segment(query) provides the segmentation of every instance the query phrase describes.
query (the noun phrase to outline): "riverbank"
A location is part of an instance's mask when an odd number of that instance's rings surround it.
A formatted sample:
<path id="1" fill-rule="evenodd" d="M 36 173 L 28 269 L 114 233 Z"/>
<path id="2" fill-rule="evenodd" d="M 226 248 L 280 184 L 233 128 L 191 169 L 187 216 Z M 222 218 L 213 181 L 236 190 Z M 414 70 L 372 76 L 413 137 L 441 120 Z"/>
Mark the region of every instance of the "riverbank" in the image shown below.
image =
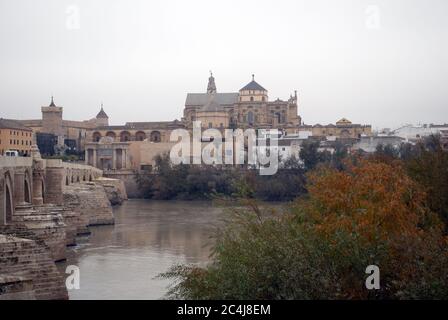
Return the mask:
<path id="1" fill-rule="evenodd" d="M 67 257 L 68 247 L 77 245 L 77 235 L 90 233 L 89 227 L 96 225 L 112 225 L 114 221 L 112 208 L 105 189 L 102 185 L 91 182 L 77 183 L 65 187 L 63 194 L 63 203 L 59 206 L 49 204 L 36 206 L 28 205 L 22 205 L 20 209 L 15 212 L 12 223 L 0 227 L 0 300 L 19 299 L 67 299 L 68 297 L 65 281 L 66 275 L 64 270 L 57 270 L 55 262 L 64 261 Z"/>
<path id="2" fill-rule="evenodd" d="M 213 233 L 214 227 L 219 225 L 223 214 L 223 208 L 215 206 L 210 201 L 172 201 L 134 200 L 130 199 L 121 206 L 113 208 L 115 220 L 115 225 L 90 227 L 91 235 L 78 238 L 78 244 L 68 250 L 68 261 L 58 264 L 58 268 L 63 271 L 67 265 L 77 265 L 80 270 L 80 290 L 69 290 L 69 299 L 161 299 L 167 291 L 170 281 L 163 279 L 156 279 L 157 275 L 168 270 L 172 265 L 180 263 L 205 264 L 209 261 L 210 250 L 214 240 L 210 238 Z"/>

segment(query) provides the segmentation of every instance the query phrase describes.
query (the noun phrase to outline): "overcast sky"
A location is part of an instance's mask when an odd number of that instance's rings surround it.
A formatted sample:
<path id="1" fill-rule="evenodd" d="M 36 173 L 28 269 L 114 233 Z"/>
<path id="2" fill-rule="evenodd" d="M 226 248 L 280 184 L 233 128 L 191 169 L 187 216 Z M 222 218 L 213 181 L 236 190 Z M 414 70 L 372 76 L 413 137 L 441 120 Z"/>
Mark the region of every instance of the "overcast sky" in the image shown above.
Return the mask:
<path id="1" fill-rule="evenodd" d="M 210 69 L 214 73 L 218 92 L 235 92 L 249 82 L 253 72 L 256 80 L 269 91 L 270 99 L 286 99 L 296 89 L 299 95 L 299 113 L 307 124 L 328 124 L 345 117 L 357 123 L 371 123 L 375 128 L 399 126 L 404 123 L 448 123 L 448 0 L 355 0 L 261 1 L 165 0 L 161 1 L 129 0 L 0 0 L 0 117 L 26 119 L 40 119 L 40 106 L 49 104 L 50 96 L 54 94 L 56 104 L 64 106 L 64 118 L 76 120 L 89 119 L 96 115 L 102 101 L 113 125 L 131 121 L 156 121 L 181 119 L 187 92 L 205 92 Z"/>

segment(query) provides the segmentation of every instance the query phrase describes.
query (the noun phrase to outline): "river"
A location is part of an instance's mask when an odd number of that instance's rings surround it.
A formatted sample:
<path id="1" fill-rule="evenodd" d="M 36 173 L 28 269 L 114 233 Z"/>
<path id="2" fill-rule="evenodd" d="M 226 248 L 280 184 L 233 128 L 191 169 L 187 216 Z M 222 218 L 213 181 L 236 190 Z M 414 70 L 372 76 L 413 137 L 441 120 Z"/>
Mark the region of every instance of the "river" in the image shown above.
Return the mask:
<path id="1" fill-rule="evenodd" d="M 129 200 L 122 205 L 114 208 L 115 225 L 90 227 L 91 235 L 79 238 L 77 246 L 68 249 L 68 257 L 66 262 L 58 265 L 62 271 L 68 265 L 74 265 L 79 267 L 80 273 L 80 289 L 69 290 L 69 299 L 160 299 L 164 297 L 171 280 L 154 278 L 159 274 L 166 271 L 173 265 L 179 263 L 193 263 L 206 264 L 209 258 L 212 241 L 211 237 L 214 227 L 218 225 L 223 213 L 223 208 L 213 206 L 211 202 L 199 201 L 165 201 Z"/>

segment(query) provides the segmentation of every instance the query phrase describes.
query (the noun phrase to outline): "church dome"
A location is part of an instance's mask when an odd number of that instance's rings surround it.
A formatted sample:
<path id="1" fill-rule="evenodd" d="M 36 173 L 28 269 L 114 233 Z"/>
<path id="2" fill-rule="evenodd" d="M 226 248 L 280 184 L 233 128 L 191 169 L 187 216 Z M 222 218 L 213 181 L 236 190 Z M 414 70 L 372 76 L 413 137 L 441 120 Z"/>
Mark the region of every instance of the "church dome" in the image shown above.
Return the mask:
<path id="1" fill-rule="evenodd" d="M 252 75 L 252 81 L 242 88 L 241 87 L 240 91 L 245 91 L 249 90 L 256 91 L 268 91 L 264 88 L 254 80 L 254 75 Z"/>
<path id="2" fill-rule="evenodd" d="M 100 118 L 108 118 L 108 116 L 103 109 L 103 106 L 101 106 L 101 110 L 99 112 L 96 117 L 97 119 Z"/>

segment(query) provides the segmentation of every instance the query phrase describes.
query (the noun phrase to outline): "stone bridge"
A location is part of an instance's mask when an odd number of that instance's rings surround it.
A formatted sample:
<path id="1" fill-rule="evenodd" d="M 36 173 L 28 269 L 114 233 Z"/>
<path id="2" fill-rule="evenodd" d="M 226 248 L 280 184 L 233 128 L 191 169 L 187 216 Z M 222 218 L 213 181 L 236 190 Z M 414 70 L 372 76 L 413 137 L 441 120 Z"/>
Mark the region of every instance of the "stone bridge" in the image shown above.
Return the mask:
<path id="1" fill-rule="evenodd" d="M 5 225 L 11 222 L 15 211 L 24 207 L 31 205 L 53 204 L 58 205 L 62 205 L 63 201 L 63 193 L 66 186 L 76 183 L 88 181 L 92 181 L 102 176 L 102 171 L 96 168 L 85 165 L 68 163 L 55 159 L 38 159 L 30 157 L 4 157 L 0 156 L 0 225 Z"/>
<path id="2" fill-rule="evenodd" d="M 32 157 L 0 157 L 0 300 L 7 299 L 68 299 L 67 292 L 62 274 L 58 271 L 55 262 L 66 259 L 66 246 L 76 245 L 76 237 L 89 232 L 88 227 L 92 225 L 113 224 L 114 220 L 111 204 L 127 197 L 123 183 L 119 180 L 102 178 L 102 171 L 90 166 L 63 162 L 55 159 L 42 159 L 36 147 L 32 153 Z"/>

